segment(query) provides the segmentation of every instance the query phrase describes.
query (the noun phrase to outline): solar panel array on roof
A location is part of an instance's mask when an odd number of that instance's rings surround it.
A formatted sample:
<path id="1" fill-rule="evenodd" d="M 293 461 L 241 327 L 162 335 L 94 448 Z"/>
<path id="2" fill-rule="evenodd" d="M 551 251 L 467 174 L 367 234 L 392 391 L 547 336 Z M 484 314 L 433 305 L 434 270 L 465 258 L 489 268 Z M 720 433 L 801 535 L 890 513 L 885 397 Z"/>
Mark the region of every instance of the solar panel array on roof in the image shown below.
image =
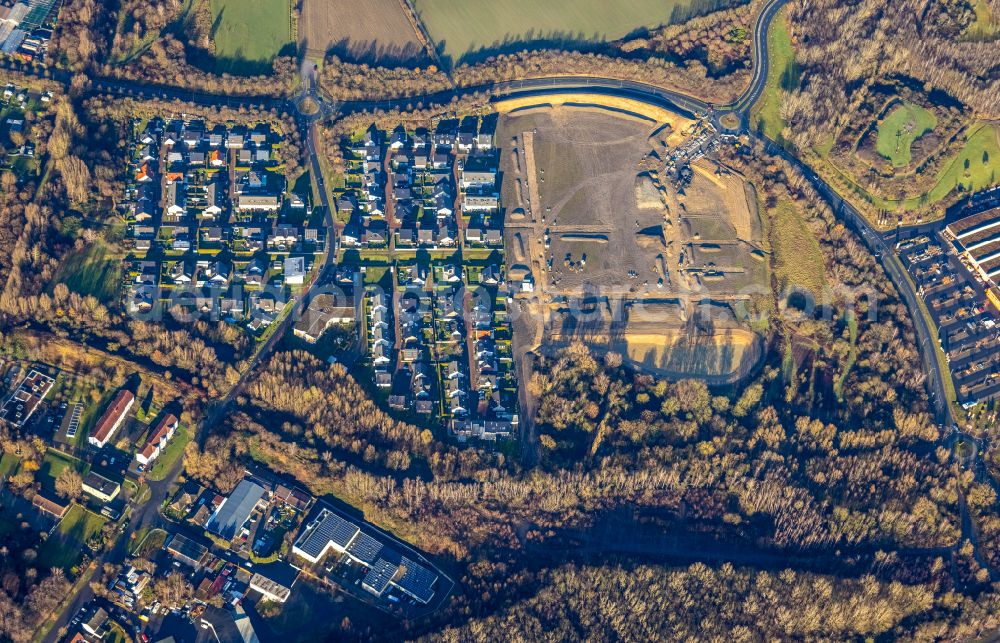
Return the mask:
<path id="1" fill-rule="evenodd" d="M 233 539 L 249 517 L 253 510 L 264 494 L 264 488 L 253 482 L 244 479 L 215 512 L 211 517 L 206 525 L 207 530 L 229 540 Z"/>
<path id="2" fill-rule="evenodd" d="M 365 588 L 374 593 L 380 595 L 384 592 L 390 582 L 399 569 L 399 564 L 393 560 L 399 560 L 398 554 L 389 550 L 385 553 L 392 555 L 392 559 L 386 558 L 380 558 L 370 566 L 368 571 L 363 580 L 363 584 Z"/>
<path id="3" fill-rule="evenodd" d="M 314 559 L 319 558 L 329 543 L 334 543 L 342 552 L 359 532 L 359 527 L 331 512 L 323 510 L 319 522 L 313 530 L 307 534 L 303 540 L 295 546 Z"/>
<path id="4" fill-rule="evenodd" d="M 360 532 L 347 549 L 348 553 L 357 560 L 366 564 L 373 564 L 378 558 L 380 553 L 384 547 L 382 543 L 366 533 Z"/>
<path id="5" fill-rule="evenodd" d="M 418 563 L 404 556 L 400 566 L 403 570 L 402 576 L 394 582 L 400 589 L 423 603 L 428 603 L 433 596 L 434 592 L 431 588 L 437 579 L 437 575 Z"/>
<path id="6" fill-rule="evenodd" d="M 379 539 L 378 534 L 365 533 L 359 526 L 324 507 L 313 522 L 303 531 L 294 547 L 297 552 L 316 563 L 332 543 L 338 551 L 346 551 L 347 556 L 355 562 L 368 567 L 361 585 L 368 591 L 380 597 L 391 584 L 421 603 L 427 604 L 434 595 L 433 586 L 439 577 L 431 568 L 403 555 Z"/>

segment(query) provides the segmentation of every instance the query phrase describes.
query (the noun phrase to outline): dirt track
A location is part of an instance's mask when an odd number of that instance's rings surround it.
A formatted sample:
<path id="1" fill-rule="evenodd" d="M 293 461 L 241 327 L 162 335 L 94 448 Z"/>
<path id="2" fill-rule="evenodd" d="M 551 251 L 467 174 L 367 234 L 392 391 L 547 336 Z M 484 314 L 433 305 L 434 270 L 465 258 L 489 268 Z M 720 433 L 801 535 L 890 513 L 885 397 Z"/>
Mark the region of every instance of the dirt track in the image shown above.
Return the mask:
<path id="1" fill-rule="evenodd" d="M 670 376 L 701 376 L 722 380 L 747 371 L 757 359 L 757 337 L 735 321 L 719 329 L 699 328 L 696 338 L 688 338 L 684 311 L 676 318 L 649 320 L 640 328 L 624 328 L 629 315 L 620 312 L 638 303 L 676 300 L 680 311 L 707 296 L 722 303 L 743 301 L 746 286 L 767 287 L 767 265 L 751 256 L 762 235 L 753 193 L 739 175 L 716 172 L 713 164 L 703 164 L 685 191 L 660 182 L 661 171 L 649 162 L 658 123 L 610 111 L 566 105 L 534 109 L 527 105 L 503 115 L 497 140 L 505 148 L 500 156 L 507 179 L 503 185 L 503 201 L 508 211 L 506 229 L 508 253 L 520 267 L 530 268 L 536 285 L 534 293 L 518 296 L 535 300 L 530 308 L 545 330 L 532 323 L 532 344 L 580 340 L 611 346 L 642 368 Z M 581 316 L 579 301 L 597 302 L 595 311 Z M 684 138 L 675 130 L 666 134 L 677 144 Z"/>

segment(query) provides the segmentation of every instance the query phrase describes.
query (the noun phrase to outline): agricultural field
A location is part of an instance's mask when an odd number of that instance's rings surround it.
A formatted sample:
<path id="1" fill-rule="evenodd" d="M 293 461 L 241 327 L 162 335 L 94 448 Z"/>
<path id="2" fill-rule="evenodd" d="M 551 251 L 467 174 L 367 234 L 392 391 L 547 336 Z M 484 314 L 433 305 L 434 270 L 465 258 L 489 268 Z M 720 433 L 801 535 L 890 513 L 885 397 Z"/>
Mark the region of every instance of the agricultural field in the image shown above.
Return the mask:
<path id="1" fill-rule="evenodd" d="M 269 72 L 273 59 L 292 43 L 291 16 L 292 9 L 288 0 L 210 0 L 210 7 L 213 23 L 213 38 L 216 48 L 215 56 L 217 71 L 241 74 Z"/>
<path id="2" fill-rule="evenodd" d="M 322 58 L 328 51 L 351 61 L 369 63 L 419 65 L 427 63 L 424 49 L 399 0 L 375 0 L 359 3 L 348 0 L 304 0 L 299 21 L 300 50 L 308 52 L 309 57 Z"/>
<path id="3" fill-rule="evenodd" d="M 522 304 L 540 308 L 519 321 L 516 337 L 522 351 L 580 341 L 620 353 L 641 369 L 676 377 L 701 376 L 723 382 L 743 375 L 761 354 L 758 338 L 746 324 L 747 293 L 769 291 L 769 272 L 755 190 L 739 174 L 704 160 L 696 161 L 692 177 L 682 189 L 669 180 L 661 160 L 693 134 L 693 123 L 677 116 L 641 114 L 621 104 L 600 105 L 580 99 L 559 105 L 501 104 L 501 124 L 497 140 L 502 147 L 503 201 L 507 209 L 505 232 L 508 261 L 514 280 L 529 272 L 542 299 Z M 708 294 L 717 305 L 706 307 L 694 305 Z"/>
<path id="4" fill-rule="evenodd" d="M 693 3 L 689 0 L 635 0 L 626 3 L 597 0 L 552 0 L 545 2 L 534 0 L 495 0 L 491 2 L 469 2 L 461 0 L 415 0 L 417 13 L 436 45 L 455 63 L 474 59 L 476 54 L 495 53 L 509 49 L 517 49 L 529 44 L 550 45 L 616 40 L 640 28 L 660 26 L 688 13 Z"/>
<path id="5" fill-rule="evenodd" d="M 878 127 L 876 150 L 883 156 L 891 161 L 895 167 L 905 167 L 909 165 L 911 160 L 911 147 L 914 142 L 926 133 L 934 129 L 937 123 L 937 119 L 931 111 L 911 103 L 903 103 L 891 111 Z"/>

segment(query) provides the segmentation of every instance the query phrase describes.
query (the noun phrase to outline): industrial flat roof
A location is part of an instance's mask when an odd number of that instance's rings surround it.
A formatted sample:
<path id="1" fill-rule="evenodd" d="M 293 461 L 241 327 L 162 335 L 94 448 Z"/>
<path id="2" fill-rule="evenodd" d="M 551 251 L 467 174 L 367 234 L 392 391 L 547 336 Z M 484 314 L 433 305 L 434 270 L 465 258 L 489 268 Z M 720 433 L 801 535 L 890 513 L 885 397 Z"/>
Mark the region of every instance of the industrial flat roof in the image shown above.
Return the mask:
<path id="1" fill-rule="evenodd" d="M 329 543 L 332 542 L 342 550 L 347 548 L 352 539 L 359 533 L 359 527 L 336 514 L 324 508 L 319 515 L 316 527 L 310 531 L 307 531 L 295 546 L 313 558 L 318 558 Z"/>
<path id="2" fill-rule="evenodd" d="M 437 579 L 437 575 L 422 565 L 404 556 L 399 567 L 404 571 L 394 584 L 404 591 L 423 603 L 428 603 L 434 594 L 432 587 Z"/>
<path id="3" fill-rule="evenodd" d="M 399 569 L 399 556 L 395 551 L 388 550 L 384 552 L 387 557 L 381 557 L 371 565 L 363 580 L 363 584 L 379 595 L 383 593 Z"/>

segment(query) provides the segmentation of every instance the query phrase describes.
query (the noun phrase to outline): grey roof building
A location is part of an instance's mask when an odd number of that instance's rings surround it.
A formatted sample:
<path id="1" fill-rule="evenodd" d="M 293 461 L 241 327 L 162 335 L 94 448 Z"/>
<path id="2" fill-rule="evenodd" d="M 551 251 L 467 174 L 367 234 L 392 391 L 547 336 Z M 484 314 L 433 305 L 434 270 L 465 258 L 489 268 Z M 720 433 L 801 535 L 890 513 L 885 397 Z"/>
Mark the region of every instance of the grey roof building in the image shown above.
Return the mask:
<path id="1" fill-rule="evenodd" d="M 431 568 L 399 553 L 376 532 L 364 531 L 358 525 L 329 509 L 324 507 L 304 529 L 293 546 L 294 553 L 312 563 L 318 563 L 331 549 L 339 556 L 344 556 L 367 568 L 361 584 L 364 589 L 381 597 L 391 586 L 426 605 L 434 595 L 433 587 L 439 575 Z"/>
<path id="2" fill-rule="evenodd" d="M 333 549 L 339 553 L 343 553 L 361 530 L 358 526 L 323 508 L 315 520 L 309 524 L 294 544 L 292 551 L 313 563 L 317 562 L 326 554 L 328 549 Z"/>
<path id="3" fill-rule="evenodd" d="M 264 488 L 258 484 L 244 479 L 222 503 L 213 514 L 206 525 L 207 530 L 227 540 L 233 539 L 241 529 L 265 493 Z"/>

